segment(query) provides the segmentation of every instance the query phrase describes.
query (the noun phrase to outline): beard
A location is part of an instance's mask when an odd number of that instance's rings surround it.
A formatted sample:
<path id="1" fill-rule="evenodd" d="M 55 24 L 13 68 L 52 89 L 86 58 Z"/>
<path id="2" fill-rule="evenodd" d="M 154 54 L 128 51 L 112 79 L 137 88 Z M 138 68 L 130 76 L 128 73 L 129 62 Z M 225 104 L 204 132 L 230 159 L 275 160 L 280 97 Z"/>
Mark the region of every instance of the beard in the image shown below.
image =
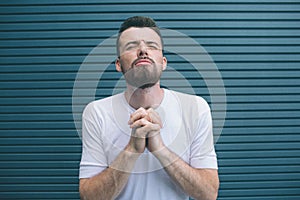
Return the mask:
<path id="1" fill-rule="evenodd" d="M 134 87 L 143 89 L 152 87 L 153 86 L 159 82 L 162 72 L 161 67 L 160 67 L 154 63 L 151 65 L 144 65 L 136 67 L 137 66 L 133 66 L 126 71 L 125 71 L 122 66 L 122 71 L 126 81 L 128 84 Z"/>

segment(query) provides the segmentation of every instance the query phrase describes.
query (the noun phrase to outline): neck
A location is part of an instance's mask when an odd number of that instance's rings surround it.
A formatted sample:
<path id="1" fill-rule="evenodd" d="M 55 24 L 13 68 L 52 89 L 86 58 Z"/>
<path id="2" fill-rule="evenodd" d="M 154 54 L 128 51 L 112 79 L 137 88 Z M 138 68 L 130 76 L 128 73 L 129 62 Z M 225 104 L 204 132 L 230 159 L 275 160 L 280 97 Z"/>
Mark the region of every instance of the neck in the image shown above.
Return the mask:
<path id="1" fill-rule="evenodd" d="M 159 106 L 162 101 L 164 96 L 164 92 L 162 88 L 161 89 L 159 83 L 149 88 L 142 89 L 140 88 L 132 88 L 134 87 L 128 85 L 127 88 L 127 90 L 125 92 L 125 97 L 130 106 L 131 106 L 136 109 L 142 107 L 146 109 L 151 108 L 155 108 Z"/>

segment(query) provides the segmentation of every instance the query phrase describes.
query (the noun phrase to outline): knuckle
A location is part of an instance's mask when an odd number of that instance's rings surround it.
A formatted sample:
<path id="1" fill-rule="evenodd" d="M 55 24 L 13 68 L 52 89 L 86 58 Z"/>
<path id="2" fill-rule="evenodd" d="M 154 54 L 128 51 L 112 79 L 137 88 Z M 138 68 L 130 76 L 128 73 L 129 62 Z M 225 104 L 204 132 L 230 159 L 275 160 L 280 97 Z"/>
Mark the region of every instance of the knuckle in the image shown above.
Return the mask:
<path id="1" fill-rule="evenodd" d="M 147 125 L 147 121 L 148 123 L 147 119 L 143 118 L 140 120 L 141 124 L 146 125 Z"/>
<path id="2" fill-rule="evenodd" d="M 140 108 L 135 112 L 145 113 L 147 111 L 142 107 Z"/>
<path id="3" fill-rule="evenodd" d="M 153 112 L 154 110 L 154 109 L 150 107 L 150 108 L 146 110 L 149 112 Z"/>

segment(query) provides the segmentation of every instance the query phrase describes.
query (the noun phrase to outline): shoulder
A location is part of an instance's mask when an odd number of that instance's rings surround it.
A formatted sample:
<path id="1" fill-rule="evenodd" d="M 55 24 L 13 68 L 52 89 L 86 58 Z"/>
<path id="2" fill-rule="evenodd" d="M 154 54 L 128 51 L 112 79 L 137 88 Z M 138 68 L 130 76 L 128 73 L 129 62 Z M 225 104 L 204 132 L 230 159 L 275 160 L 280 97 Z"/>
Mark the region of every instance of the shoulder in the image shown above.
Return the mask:
<path id="1" fill-rule="evenodd" d="M 210 111 L 210 108 L 206 100 L 202 97 L 196 95 L 188 94 L 171 90 L 169 90 L 170 95 L 174 97 L 172 98 L 177 98 L 177 99 L 184 108 L 188 110 L 209 111 Z"/>
<path id="2" fill-rule="evenodd" d="M 92 115 L 97 115 L 97 114 L 106 112 L 112 109 L 114 103 L 120 101 L 122 97 L 122 93 L 118 94 L 108 97 L 97 100 L 91 101 L 93 102 L 88 103 L 84 109 L 83 113 L 83 117 L 86 117 Z"/>

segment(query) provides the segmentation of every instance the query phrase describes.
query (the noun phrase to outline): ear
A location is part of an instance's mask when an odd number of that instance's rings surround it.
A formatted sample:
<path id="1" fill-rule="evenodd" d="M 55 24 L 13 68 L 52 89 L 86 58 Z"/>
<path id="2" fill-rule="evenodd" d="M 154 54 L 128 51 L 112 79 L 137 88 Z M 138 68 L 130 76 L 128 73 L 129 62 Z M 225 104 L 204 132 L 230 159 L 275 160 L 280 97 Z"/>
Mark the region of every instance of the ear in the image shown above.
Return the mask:
<path id="1" fill-rule="evenodd" d="M 118 57 L 115 62 L 116 69 L 118 72 L 122 72 L 120 60 Z"/>
<path id="2" fill-rule="evenodd" d="M 167 67 L 167 58 L 165 57 L 163 57 L 163 69 L 164 71 Z"/>

